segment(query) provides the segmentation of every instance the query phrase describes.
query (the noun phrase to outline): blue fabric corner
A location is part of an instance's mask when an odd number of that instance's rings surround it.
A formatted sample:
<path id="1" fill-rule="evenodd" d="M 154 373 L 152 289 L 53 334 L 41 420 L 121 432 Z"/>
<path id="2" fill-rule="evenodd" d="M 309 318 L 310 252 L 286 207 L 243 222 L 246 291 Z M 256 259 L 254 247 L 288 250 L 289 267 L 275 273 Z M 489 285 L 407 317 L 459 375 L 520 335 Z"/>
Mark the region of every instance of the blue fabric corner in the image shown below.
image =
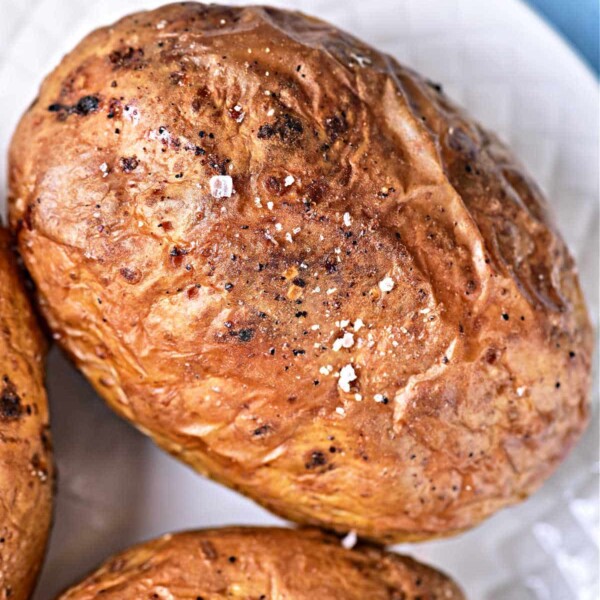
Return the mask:
<path id="1" fill-rule="evenodd" d="M 600 36 L 600 0 L 526 0 L 529 5 L 545 17 L 548 22 L 563 35 L 587 62 L 597 75 L 599 74 L 600 62 L 599 40 Z"/>

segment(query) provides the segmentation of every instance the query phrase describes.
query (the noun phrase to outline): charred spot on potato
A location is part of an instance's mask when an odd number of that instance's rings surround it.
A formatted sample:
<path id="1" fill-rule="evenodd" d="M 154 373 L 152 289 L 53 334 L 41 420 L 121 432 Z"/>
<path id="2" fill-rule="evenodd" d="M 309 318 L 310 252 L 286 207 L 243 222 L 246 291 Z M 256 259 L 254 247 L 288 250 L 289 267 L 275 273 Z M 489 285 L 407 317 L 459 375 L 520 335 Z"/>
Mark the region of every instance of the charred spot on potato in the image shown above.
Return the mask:
<path id="1" fill-rule="evenodd" d="M 81 116 L 85 116 L 98 110 L 100 102 L 99 97 L 92 95 L 87 95 L 79 99 L 79 100 L 75 105 L 68 105 L 60 103 L 53 103 L 48 106 L 48 111 L 59 113 L 59 118 L 64 119 L 70 114 L 77 114 Z"/>
<path id="2" fill-rule="evenodd" d="M 254 330 L 252 329 L 242 329 L 238 332 L 237 336 L 241 342 L 247 342 L 251 340 L 254 336 Z"/>
<path id="3" fill-rule="evenodd" d="M 0 394 L 0 419 L 6 421 L 10 421 L 19 419 L 23 413 L 23 407 L 21 403 L 21 398 L 17 392 L 16 388 L 8 376 L 5 375 L 2 380 L 3 384 L 3 388 Z"/>
<path id="4" fill-rule="evenodd" d="M 309 456 L 308 459 L 305 463 L 305 468 L 311 470 L 323 466 L 327 464 L 327 460 L 326 456 L 323 452 L 319 451 L 312 451 Z"/>
<path id="5" fill-rule="evenodd" d="M 139 282 L 142 278 L 142 274 L 140 270 L 136 268 L 122 267 L 119 272 L 122 277 L 130 284 L 135 284 Z"/>
<path id="6" fill-rule="evenodd" d="M 298 141 L 301 137 L 304 131 L 303 123 L 297 118 L 287 113 L 283 113 L 277 117 L 275 122 L 271 124 L 264 124 L 259 127 L 257 137 L 260 139 L 270 139 L 276 136 L 282 143 L 292 143 Z"/>
<path id="7" fill-rule="evenodd" d="M 271 193 L 277 196 L 281 194 L 284 188 L 281 182 L 277 177 L 273 176 L 268 176 L 264 181 L 264 186 L 267 192 Z"/>
<path id="8" fill-rule="evenodd" d="M 86 115 L 97 110 L 99 105 L 99 101 L 98 97 L 92 95 L 88 95 L 83 97 L 79 100 L 75 106 L 74 112 L 80 115 Z"/>
<path id="9" fill-rule="evenodd" d="M 331 116 L 325 119 L 325 128 L 328 136 L 333 143 L 336 140 L 342 135 L 348 131 L 348 125 L 346 117 L 346 113 L 343 111 L 338 115 Z"/>
<path id="10" fill-rule="evenodd" d="M 143 68 L 144 64 L 143 57 L 144 59 L 144 50 L 141 48 L 134 48 L 130 46 L 113 50 L 108 56 L 108 60 L 112 65 L 114 70 L 122 68 L 132 68 L 136 70 Z"/>
<path id="11" fill-rule="evenodd" d="M 139 164 L 136 155 L 131 157 L 121 157 L 120 162 L 121 168 L 124 173 L 129 173 L 135 170 Z"/>
<path id="12" fill-rule="evenodd" d="M 255 437 L 260 437 L 264 436 L 270 432 L 271 431 L 271 427 L 267 424 L 265 424 L 255 429 L 252 434 Z"/>
<path id="13" fill-rule="evenodd" d="M 223 176 L 227 174 L 227 166 L 232 160 L 228 158 L 222 158 L 215 154 L 210 153 L 207 158 L 209 166 L 218 174 Z"/>

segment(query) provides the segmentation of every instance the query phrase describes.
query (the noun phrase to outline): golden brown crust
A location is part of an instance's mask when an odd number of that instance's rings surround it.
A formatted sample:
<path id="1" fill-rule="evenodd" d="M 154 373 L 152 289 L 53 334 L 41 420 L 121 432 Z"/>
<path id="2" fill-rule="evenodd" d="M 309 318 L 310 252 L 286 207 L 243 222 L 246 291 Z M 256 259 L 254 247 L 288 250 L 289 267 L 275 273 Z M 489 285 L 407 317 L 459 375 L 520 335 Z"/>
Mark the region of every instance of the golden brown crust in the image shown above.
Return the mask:
<path id="1" fill-rule="evenodd" d="M 45 344 L 20 281 L 6 230 L 0 228 L 0 600 L 24 600 L 28 598 L 35 583 L 44 552 L 51 521 L 53 468 L 51 459 L 47 401 L 43 381 L 43 364 Z"/>
<path id="2" fill-rule="evenodd" d="M 270 528 L 226 528 L 168 535 L 132 548 L 113 557 L 81 583 L 62 595 L 58 600 L 91 600 L 102 596 L 104 600 L 154 598 L 158 600 L 216 600 L 230 598 L 265 600 L 343 600 L 463 600 L 464 596 L 456 584 L 443 574 L 410 558 L 387 552 L 373 546 L 361 545 L 352 550 L 344 549 L 337 538 L 315 530 L 294 530 Z"/>
<path id="3" fill-rule="evenodd" d="M 591 333 L 573 262 L 548 219 L 542 194 L 505 147 L 454 107 L 437 87 L 355 39 L 315 19 L 275 9 L 176 4 L 126 18 L 85 38 L 44 82 L 38 99 L 20 123 L 11 147 L 11 221 L 55 335 L 111 406 L 171 452 L 201 471 L 237 489 L 290 519 L 391 541 L 443 535 L 469 527 L 501 508 L 528 496 L 549 475 L 578 438 L 587 421 Z M 209 182 L 215 176 L 232 176 L 233 195 L 219 198 Z"/>

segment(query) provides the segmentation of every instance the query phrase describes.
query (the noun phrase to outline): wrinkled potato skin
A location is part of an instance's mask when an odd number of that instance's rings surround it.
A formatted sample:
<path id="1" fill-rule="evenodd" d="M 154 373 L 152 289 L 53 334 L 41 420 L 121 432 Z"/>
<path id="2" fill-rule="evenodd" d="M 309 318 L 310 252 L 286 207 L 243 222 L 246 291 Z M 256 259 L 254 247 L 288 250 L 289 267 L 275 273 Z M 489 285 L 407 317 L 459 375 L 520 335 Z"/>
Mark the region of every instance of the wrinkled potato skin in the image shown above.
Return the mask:
<path id="1" fill-rule="evenodd" d="M 62 595 L 58 600 L 90 600 L 101 597 L 107 600 L 153 598 L 164 600 L 216 600 L 233 598 L 275 600 L 320 600 L 463 600 L 464 596 L 456 584 L 443 574 L 410 558 L 387 552 L 372 546 L 360 545 L 351 550 L 344 549 L 336 537 L 314 530 L 291 530 L 271 528 L 226 528 L 168 535 L 132 548 L 112 558 L 82 582 Z"/>
<path id="2" fill-rule="evenodd" d="M 26 600 L 34 587 L 43 557 L 51 521 L 53 472 L 48 425 L 48 407 L 43 381 L 44 376 L 43 363 L 46 347 L 19 278 L 6 230 L 0 228 L 0 600 Z"/>
<path id="3" fill-rule="evenodd" d="M 111 406 L 175 456 L 289 519 L 390 542 L 440 536 L 468 528 L 503 507 L 527 497 L 549 476 L 578 438 L 587 422 L 591 333 L 572 258 L 550 222 L 542 193 L 499 141 L 455 108 L 435 86 L 355 39 L 318 20 L 273 8 L 206 6 L 190 2 L 131 16 L 86 37 L 42 84 L 39 97 L 17 127 L 10 154 L 11 219 L 26 265 L 38 287 L 41 305 L 55 336 Z M 231 175 L 235 192 L 230 198 L 214 198 L 208 182 L 216 174 Z M 346 394 L 335 375 L 351 362 L 357 376 Z M 335 351 L 332 345 L 344 331 L 354 334 L 353 346 Z M 378 286 L 388 276 L 395 284 L 388 293 Z"/>

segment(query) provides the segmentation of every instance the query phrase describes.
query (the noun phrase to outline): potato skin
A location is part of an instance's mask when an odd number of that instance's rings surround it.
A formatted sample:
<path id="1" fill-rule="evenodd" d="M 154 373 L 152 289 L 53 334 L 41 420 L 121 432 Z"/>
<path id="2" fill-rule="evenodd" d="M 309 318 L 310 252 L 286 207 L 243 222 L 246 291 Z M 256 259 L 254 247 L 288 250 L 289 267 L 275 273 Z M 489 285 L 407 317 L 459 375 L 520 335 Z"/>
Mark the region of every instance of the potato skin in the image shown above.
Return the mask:
<path id="1" fill-rule="evenodd" d="M 53 467 L 51 455 L 47 400 L 43 382 L 44 374 L 43 364 L 46 348 L 45 343 L 20 280 L 12 252 L 7 231 L 0 227 L 0 545 L 0 599 L 23 600 L 28 598 L 34 586 L 43 557 L 51 522 L 52 508 Z"/>
<path id="2" fill-rule="evenodd" d="M 39 97 L 17 127 L 10 153 L 10 217 L 26 264 L 38 288 L 41 306 L 57 339 L 112 407 L 165 448 L 198 470 L 238 490 L 289 519 L 389 542 L 447 535 L 472 526 L 499 509 L 527 497 L 549 476 L 578 438 L 587 422 L 592 334 L 572 258 L 550 222 L 540 190 L 501 143 L 453 106 L 438 87 L 334 27 L 297 13 L 258 7 L 234 8 L 183 3 L 131 16 L 87 36 L 42 84 Z M 233 195 L 216 199 L 209 182 L 215 176 L 232 176 Z"/>
<path id="3" fill-rule="evenodd" d="M 233 527 L 229 528 L 172 534 L 141 544 L 113 557 L 79 584 L 61 595 L 58 600 L 90 600 L 101 597 L 106 600 L 152 598 L 163 600 L 214 600 L 234 598 L 274 600 L 284 599 L 371 600 L 463 600 L 464 596 L 457 585 L 443 574 L 408 557 L 388 552 L 374 546 L 360 545 L 351 550 L 343 548 L 338 538 L 312 529 L 301 530 Z"/>

